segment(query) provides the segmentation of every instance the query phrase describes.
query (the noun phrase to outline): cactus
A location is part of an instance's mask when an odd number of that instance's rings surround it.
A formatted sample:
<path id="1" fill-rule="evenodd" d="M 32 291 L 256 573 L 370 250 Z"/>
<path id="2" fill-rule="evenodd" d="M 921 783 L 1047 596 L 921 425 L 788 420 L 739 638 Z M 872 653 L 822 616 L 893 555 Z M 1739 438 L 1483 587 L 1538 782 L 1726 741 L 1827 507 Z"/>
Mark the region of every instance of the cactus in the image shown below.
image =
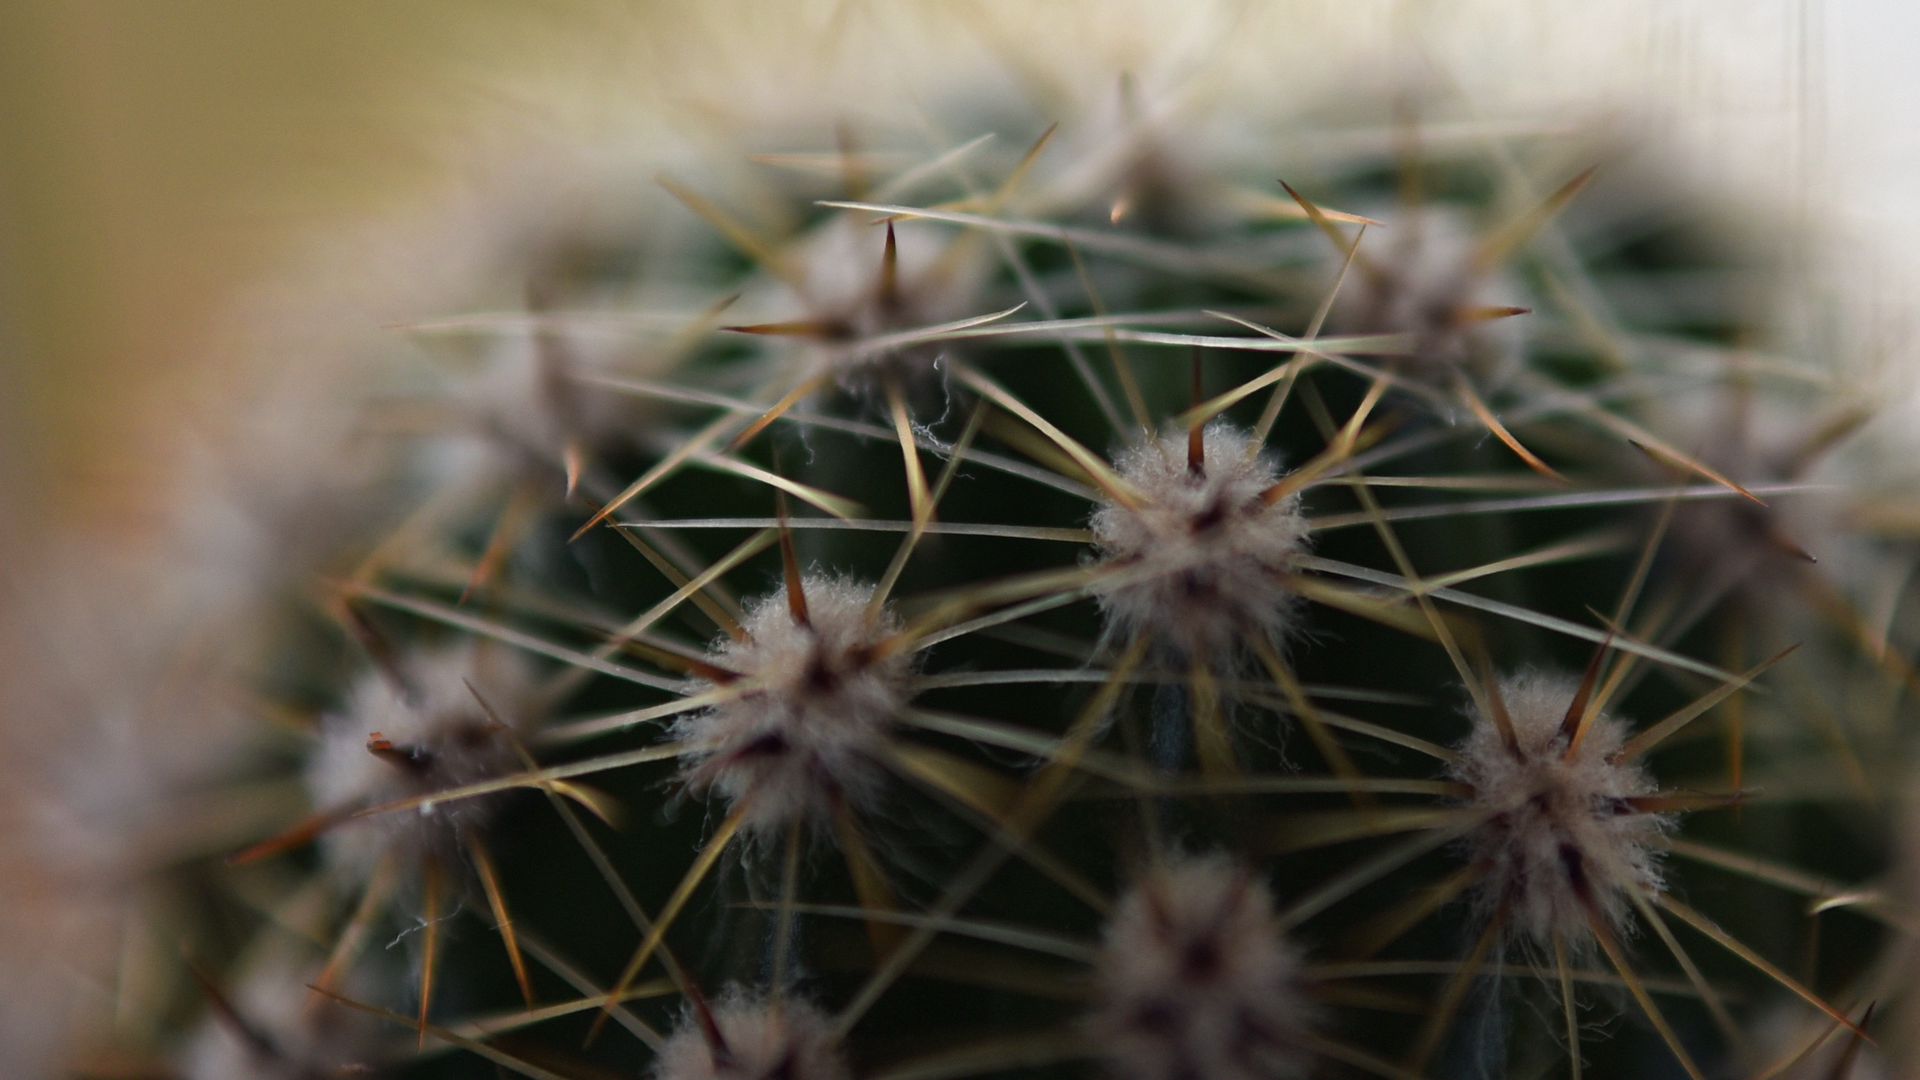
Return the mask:
<path id="1" fill-rule="evenodd" d="M 1845 1074 L 1868 1054 L 1869 1004 L 1900 989 L 1871 965 L 1908 911 L 1876 883 L 1889 839 L 1875 821 L 1900 743 L 1907 632 L 1876 568 L 1911 566 L 1911 543 L 1862 516 L 1818 512 L 1806 474 L 1856 442 L 1855 411 L 1825 359 L 1730 286 L 1771 271 L 1697 201 L 1584 142 L 1447 136 L 1408 119 L 1385 148 L 1242 157 L 1147 123 L 1126 86 L 1121 125 L 981 108 L 942 115 L 950 130 L 783 147 L 746 171 L 662 178 L 680 207 L 658 244 L 570 229 L 509 263 L 518 313 L 417 312 L 427 349 L 469 349 L 466 373 L 377 385 L 354 402 L 370 432 L 425 418 L 429 431 L 382 441 L 346 498 L 328 486 L 275 521 L 305 563 L 293 583 L 256 582 L 243 698 L 258 731 L 190 794 L 225 799 L 277 782 L 272 826 L 251 806 L 246 840 L 148 853 L 189 963 L 135 958 L 158 1004 L 96 1044 L 165 1077 L 512 1074 L 540 1077 L 1356 1076 Z M 1816 394 L 1823 420 L 1763 448 L 1763 411 Z M 1703 442 L 1709 411 L 1735 416 L 1741 437 Z M 1760 1060 L 1756 1024 L 1795 1033 Z M 792 227 L 775 236 L 743 208 L 773 208 Z"/>

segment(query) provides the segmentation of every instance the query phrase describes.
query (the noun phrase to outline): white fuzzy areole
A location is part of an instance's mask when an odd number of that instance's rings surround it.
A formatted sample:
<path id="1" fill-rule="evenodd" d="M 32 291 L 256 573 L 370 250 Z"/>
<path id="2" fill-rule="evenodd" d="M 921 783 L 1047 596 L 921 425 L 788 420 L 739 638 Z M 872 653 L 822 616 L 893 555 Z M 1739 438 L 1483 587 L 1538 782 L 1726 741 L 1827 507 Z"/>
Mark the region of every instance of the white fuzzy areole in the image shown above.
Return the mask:
<path id="1" fill-rule="evenodd" d="M 454 471 L 464 468 L 486 475 L 502 475 L 547 484 L 547 490 L 559 492 L 568 448 L 577 444 L 590 457 L 634 445 L 651 412 L 644 398 L 579 381 L 581 376 L 609 370 L 627 378 L 660 376 L 663 366 L 653 354 L 629 349 L 617 365 L 585 363 L 576 358 L 589 348 L 585 336 L 552 329 L 554 355 L 544 354 L 535 334 L 503 336 L 489 347 L 479 367 L 449 389 L 479 445 L 449 451 Z M 597 351 L 609 352 L 603 343 Z"/>
<path id="2" fill-rule="evenodd" d="M 475 691 L 502 720 L 521 732 L 532 726 L 531 708 L 536 695 L 535 671 L 522 655 L 502 648 L 464 644 L 402 656 L 402 671 L 412 695 L 411 701 L 380 672 L 367 672 L 354 686 L 342 712 L 323 718 L 321 744 L 307 770 L 307 782 L 315 805 L 327 810 L 369 806 L 459 787 L 512 773 L 522 767 L 511 740 L 497 728 L 475 697 Z M 349 876 L 365 876 L 390 852 L 405 861 L 456 857 L 461 831 L 484 827 L 498 806 L 497 796 L 483 796 L 342 823 L 324 838 L 328 861 Z M 415 758 L 409 765 L 371 754 L 367 742 L 376 733 Z"/>
<path id="3" fill-rule="evenodd" d="M 792 998 L 778 1003 L 758 1001 L 736 991 L 712 1007 L 713 1019 L 724 1047 L 714 1047 L 708 1034 L 692 1016 L 662 1045 L 652 1071 L 653 1080 L 762 1080 L 776 1076 L 789 1080 L 846 1080 L 851 1074 L 831 1033 L 830 1020 L 812 1004 Z"/>
<path id="4" fill-rule="evenodd" d="M 1359 251 L 1372 273 L 1357 265 L 1348 271 L 1332 312 L 1337 328 L 1354 333 L 1404 333 L 1414 335 L 1412 361 L 1400 374 L 1443 385 L 1456 374 L 1468 375 L 1476 384 L 1497 385 L 1511 376 L 1521 357 L 1524 341 L 1524 317 L 1463 323 L 1456 314 L 1475 307 L 1532 306 L 1528 292 L 1503 268 L 1477 274 L 1471 269 L 1484 235 L 1473 227 L 1464 208 L 1433 203 L 1414 209 L 1389 208 L 1368 214 L 1391 223 L 1388 238 L 1376 244 L 1371 238 Z M 1335 265 L 1344 257 L 1330 252 Z"/>
<path id="5" fill-rule="evenodd" d="M 1311 1060 L 1300 1039 L 1310 1026 L 1312 1010 L 1300 987 L 1300 956 L 1275 926 L 1272 894 L 1250 867 L 1221 854 L 1180 858 L 1156 868 L 1119 901 L 1107 926 L 1094 971 L 1097 1000 L 1088 1025 L 1110 1074 L 1128 1080 L 1177 1080 L 1193 1076 L 1216 1080 L 1273 1080 L 1306 1075 Z"/>
<path id="6" fill-rule="evenodd" d="M 753 683 L 755 687 L 737 698 L 685 718 L 675 725 L 674 735 L 701 748 L 687 757 L 686 779 L 695 790 L 715 789 L 735 808 L 750 798 L 743 824 L 750 830 L 765 830 L 799 820 L 818 824 L 840 800 L 855 806 L 870 804 L 882 783 L 884 746 L 907 695 L 905 681 L 912 669 L 910 656 L 897 651 L 874 660 L 873 649 L 901 628 L 891 613 L 868 619 L 874 586 L 847 578 L 810 574 L 801 581 L 810 616 L 808 626 L 798 625 L 791 616 L 785 588 L 751 602 L 743 623 L 748 640 L 721 639 L 709 653 L 710 662 Z"/>
<path id="7" fill-rule="evenodd" d="M 1100 562 L 1142 570 L 1147 576 L 1103 590 L 1097 598 L 1110 632 L 1134 639 L 1146 636 L 1182 658 L 1211 660 L 1223 664 L 1242 651 L 1249 635 L 1259 634 L 1278 644 L 1292 628 L 1299 600 L 1281 578 L 1305 547 L 1309 530 L 1295 494 L 1269 505 L 1260 498 L 1283 474 L 1271 456 L 1254 453 L 1250 435 L 1220 420 L 1204 431 L 1205 472 L 1197 477 L 1187 466 L 1187 432 L 1173 430 L 1120 452 L 1115 462 L 1118 473 L 1142 498 L 1137 508 L 1108 501 L 1093 514 L 1090 525 Z"/>
<path id="8" fill-rule="evenodd" d="M 1653 778 L 1638 764 L 1611 761 L 1629 734 L 1627 723 L 1606 713 L 1591 717 L 1577 752 L 1568 759 L 1560 728 L 1579 681 L 1561 674 L 1526 671 L 1500 680 L 1499 691 L 1511 718 L 1520 753 L 1509 752 L 1491 718 L 1477 715 L 1451 774 L 1474 789 L 1469 804 L 1496 815 L 1468 835 L 1469 860 L 1487 866 L 1477 901 L 1483 916 L 1504 908 L 1512 934 L 1540 947 L 1550 947 L 1556 934 L 1577 947 L 1592 943 L 1588 905 L 1615 931 L 1624 932 L 1631 906 L 1629 889 L 1652 893 L 1661 889 L 1659 857 L 1653 843 L 1673 826 L 1673 815 L 1629 812 L 1621 801 L 1655 793 Z"/>
<path id="9" fill-rule="evenodd" d="M 271 1048 L 257 1046 L 225 1019 L 211 1014 L 200 1021 L 173 1060 L 173 1075 L 179 1080 L 315 1080 L 356 1074 L 376 1060 L 382 1032 L 367 1015 L 327 1003 L 316 1006 L 316 995 L 308 986 L 314 972 L 287 957 L 273 956 L 270 961 L 247 972 L 231 995 L 231 1004 L 250 1030 L 269 1041 Z M 356 988 L 353 993 L 360 997 L 373 988 Z"/>
<path id="10" fill-rule="evenodd" d="M 1679 505 L 1673 514 L 1663 553 L 1701 596 L 1722 594 L 1753 611 L 1790 640 L 1814 636 L 1793 627 L 1805 624 L 1808 613 L 1803 590 L 1806 572 L 1816 568 L 1795 551 L 1801 549 L 1818 560 L 1817 572 L 1859 597 L 1881 593 L 1885 563 L 1855 516 L 1875 502 L 1844 452 L 1850 439 L 1804 461 L 1800 460 L 1815 436 L 1839 414 L 1827 409 L 1815 412 L 1802 386 L 1786 392 L 1766 384 L 1742 392 L 1717 384 L 1689 394 L 1671 393 L 1648 403 L 1653 428 L 1683 446 L 1697 446 L 1700 462 L 1749 487 L 1788 482 L 1807 484 L 1808 490 L 1767 494 L 1764 508 L 1733 495 Z M 1672 483 L 1672 469 L 1637 455 L 1629 459 L 1635 483 Z M 1904 492 L 1882 494 L 1880 500 L 1897 505 L 1908 500 Z M 1655 506 L 1644 513 L 1649 519 L 1661 510 Z"/>
<path id="11" fill-rule="evenodd" d="M 940 229 L 905 225 L 896 226 L 896 289 L 891 302 L 884 301 L 881 290 L 886 230 L 866 223 L 863 215 L 843 215 L 830 220 L 807 236 L 788 256 L 802 283 L 803 305 L 796 311 L 789 284 L 770 285 L 763 296 L 749 296 L 739 309 L 756 320 L 771 322 L 807 321 L 831 328 L 825 339 L 776 335 L 757 338 L 766 348 L 787 351 L 799 346 L 819 367 L 833 372 L 848 389 L 865 389 L 879 364 L 898 360 L 909 375 L 929 368 L 939 349 L 929 346 L 881 353 L 854 347 L 865 339 L 983 314 L 980 297 L 989 262 L 982 258 L 987 246 L 949 239 Z"/>

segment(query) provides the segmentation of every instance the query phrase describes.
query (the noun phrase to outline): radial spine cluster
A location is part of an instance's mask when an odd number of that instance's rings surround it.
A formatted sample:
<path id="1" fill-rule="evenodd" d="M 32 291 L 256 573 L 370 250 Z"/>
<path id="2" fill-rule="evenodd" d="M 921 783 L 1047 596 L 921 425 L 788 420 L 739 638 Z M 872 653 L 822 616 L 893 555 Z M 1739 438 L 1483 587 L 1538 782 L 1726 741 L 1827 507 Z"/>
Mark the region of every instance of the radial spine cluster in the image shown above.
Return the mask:
<path id="1" fill-rule="evenodd" d="M 1311 1059 L 1302 1043 L 1313 1010 L 1301 986 L 1300 956 L 1278 931 L 1271 893 L 1252 867 L 1222 855 L 1179 856 L 1149 870 L 1121 899 L 1107 923 L 1094 971 L 1098 1001 L 1088 1027 L 1110 1074 L 1125 1080 L 1178 1080 L 1189 1077 L 1249 1080 L 1305 1076 Z"/>
<path id="2" fill-rule="evenodd" d="M 322 743 L 306 774 L 314 804 L 331 811 L 358 811 L 502 777 L 521 767 L 513 740 L 533 727 L 537 694 L 533 671 L 523 654 L 481 645 L 460 645 L 402 655 L 394 668 L 364 672 L 340 712 L 322 718 Z M 412 810 L 341 823 L 323 838 L 330 860 L 350 877 L 364 881 L 389 854 L 416 866 L 425 859 L 452 865 L 460 858 L 464 833 L 485 828 L 499 805 L 500 795 L 485 795 L 437 805 L 429 800 Z"/>
<path id="3" fill-rule="evenodd" d="M 906 699 L 905 681 L 912 669 L 912 657 L 890 640 L 901 630 L 897 616 L 873 610 L 874 587 L 846 577 L 811 575 L 801 580 L 805 616 L 800 616 L 785 588 L 753 601 L 742 624 L 742 639 L 724 638 L 708 654 L 712 667 L 728 674 L 703 689 L 737 689 L 739 695 L 676 723 L 674 735 L 690 744 L 686 777 L 695 790 L 713 790 L 741 812 L 749 829 L 775 828 L 796 821 L 819 825 L 840 805 L 867 806 L 880 791 L 887 742 Z"/>
<path id="4" fill-rule="evenodd" d="M 1304 552 L 1309 530 L 1296 492 L 1272 498 L 1283 472 L 1270 455 L 1254 446 L 1248 433 L 1218 420 L 1204 428 L 1204 459 L 1194 468 L 1186 432 L 1169 432 L 1123 450 L 1116 459 L 1116 471 L 1130 491 L 1125 499 L 1110 499 L 1097 509 L 1090 523 L 1099 563 L 1116 571 L 1123 580 L 1097 594 L 1111 634 L 1130 640 L 1145 636 L 1179 659 L 1224 660 L 1238 655 L 1253 634 L 1277 643 L 1286 640 L 1300 603 L 1286 582 L 1294 558 Z"/>
<path id="5" fill-rule="evenodd" d="M 1579 691 L 1577 679 L 1530 670 L 1500 680 L 1497 691 L 1511 721 L 1514 744 L 1509 745 L 1494 718 L 1477 714 L 1453 774 L 1473 789 L 1469 805 L 1487 818 L 1473 829 L 1467 843 L 1469 858 L 1486 871 L 1478 902 L 1484 914 L 1502 910 L 1516 934 L 1537 947 L 1548 948 L 1557 936 L 1573 944 L 1591 941 L 1591 916 L 1599 916 L 1611 931 L 1622 930 L 1632 909 L 1632 894 L 1651 895 L 1661 887 L 1659 839 L 1675 825 L 1674 815 L 1645 812 L 1632 804 L 1657 790 L 1645 767 L 1616 760 L 1629 731 L 1624 721 L 1604 713 L 1587 717 L 1576 747 L 1563 722 Z"/>

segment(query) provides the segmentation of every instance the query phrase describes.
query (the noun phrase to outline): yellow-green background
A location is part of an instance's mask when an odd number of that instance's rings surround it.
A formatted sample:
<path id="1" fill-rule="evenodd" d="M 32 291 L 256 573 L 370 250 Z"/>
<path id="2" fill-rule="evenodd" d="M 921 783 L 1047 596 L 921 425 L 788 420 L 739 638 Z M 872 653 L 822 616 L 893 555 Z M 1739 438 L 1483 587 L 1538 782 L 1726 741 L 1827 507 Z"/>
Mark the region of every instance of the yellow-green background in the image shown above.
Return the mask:
<path id="1" fill-rule="evenodd" d="M 624 3 L 578 0 L 8 0 L 0 5 L 0 506 L 16 522 L 41 523 L 47 514 L 100 516 L 136 507 L 153 469 L 164 468 L 167 425 L 213 356 L 206 339 L 226 298 L 296 255 L 303 239 L 422 193 L 474 159 L 470 148 L 552 122 L 557 113 L 640 113 L 694 101 L 726 104 L 821 91 L 852 99 L 864 68 L 922 69 L 914 50 L 977 48 L 988 39 L 1027 51 L 1028 62 L 1093 73 L 1153 64 L 1152 49 L 1192 24 L 1196 9 L 1240 26 L 1220 62 L 1275 78 L 1248 91 L 1267 95 L 1398 33 L 1418 38 L 1441 65 L 1503 97 L 1530 103 L 1607 83 L 1675 113 L 1729 117 L 1713 131 L 1775 163 L 1854 156 L 1873 163 L 1875 175 L 1910 178 L 1919 158 L 1910 124 L 1891 123 L 1913 82 L 1897 47 L 1920 17 L 1887 0 L 1838 5 L 1815 0 L 1515 5 L 1490 0 L 1221 3 L 926 3 L 830 2 Z M 1865 201 L 1904 187 L 1845 184 L 1847 204 L 1887 228 L 1916 217 L 1907 207 Z"/>

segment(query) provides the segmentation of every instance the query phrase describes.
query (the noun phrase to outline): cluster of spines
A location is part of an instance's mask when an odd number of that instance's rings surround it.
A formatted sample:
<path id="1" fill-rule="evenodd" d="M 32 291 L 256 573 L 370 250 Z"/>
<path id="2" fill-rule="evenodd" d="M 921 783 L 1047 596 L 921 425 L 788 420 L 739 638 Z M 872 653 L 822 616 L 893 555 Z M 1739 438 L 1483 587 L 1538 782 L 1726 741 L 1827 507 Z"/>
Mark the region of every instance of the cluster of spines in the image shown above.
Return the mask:
<path id="1" fill-rule="evenodd" d="M 852 191 L 816 234 L 785 248 L 760 239 L 707 198 L 675 188 L 800 306 L 777 320 L 726 326 L 759 385 L 734 395 L 689 365 L 674 385 L 579 371 L 554 333 L 532 335 L 538 393 L 474 404 L 476 427 L 509 447 L 515 503 L 466 562 L 393 553 L 345 585 L 346 626 L 368 647 L 370 672 L 325 724 L 310 778 L 316 815 L 242 861 L 323 837 L 326 863 L 362 894 L 314 993 L 331 999 L 385 903 L 421 925 L 411 1019 L 419 1038 L 482 1046 L 434 1013 L 437 930 L 463 888 L 500 932 L 528 1011 L 553 979 L 571 984 L 577 1010 L 639 1026 L 625 1004 L 655 965 L 688 1005 L 680 1033 L 651 1037 L 660 1077 L 843 1077 L 854 1028 L 941 938 L 974 938 L 1086 960 L 1098 998 L 1061 1019 L 1041 1046 L 982 1053 L 978 1073 L 1040 1057 L 1101 1061 L 1120 1077 L 1279 1076 L 1320 1068 L 1397 1075 L 1435 1068 L 1453 1016 L 1484 972 L 1525 960 L 1562 996 L 1576 1072 L 1575 981 L 1617 981 L 1691 1074 L 1700 1073 L 1627 951 L 1651 930 L 1716 1023 L 1733 1028 L 1727 1007 L 1655 910 L 1657 905 L 1846 1026 L 1854 1020 L 1668 892 L 1660 867 L 1681 811 L 1733 804 L 1742 792 L 1658 789 L 1639 755 L 1745 690 L 1768 664 L 1741 673 L 1685 655 L 1670 607 L 1628 625 L 1666 528 L 1658 523 L 1612 620 L 1576 619 L 1478 595 L 1462 584 L 1634 551 L 1639 534 L 1562 537 L 1530 551 L 1409 548 L 1395 522 L 1424 515 L 1473 527 L 1469 506 L 1382 504 L 1394 486 L 1368 474 L 1410 462 L 1399 486 L 1520 492 L 1510 510 L 1618 505 L 1558 489 L 1618 458 L 1651 458 L 1658 478 L 1621 500 L 1657 507 L 1683 497 L 1758 505 L 1762 496 L 1597 393 L 1575 393 L 1502 354 L 1527 311 L 1486 285 L 1581 194 L 1588 172 L 1475 238 L 1440 230 L 1419 210 L 1368 217 L 1326 209 L 1287 188 L 1298 219 L 1330 237 L 1333 259 L 1309 258 L 1311 317 L 1287 332 L 1244 288 L 1276 280 L 1269 269 L 1128 230 L 1179 200 L 1135 153 L 1112 179 L 1106 229 L 1068 224 L 1028 246 L 1019 216 L 1025 184 L 1044 189 L 1045 135 L 989 190 L 953 166 L 947 201 L 905 205 L 933 173 L 908 171 L 895 192 Z M 508 790 L 544 790 L 635 921 L 606 946 L 629 957 L 600 984 L 543 948 L 537 980 L 484 836 Z M 651 911 L 639 904 L 573 807 L 616 816 L 578 777 L 675 760 L 674 797 L 716 800 L 720 823 Z M 1340 1041 L 1329 988 L 1450 900 L 1469 894 L 1473 947 L 1446 959 L 1438 1006 L 1396 1055 Z M 566 596 L 527 596 L 514 579 L 543 515 L 565 521 L 584 542 L 604 526 L 637 551 L 634 573 L 664 576 L 672 592 L 625 626 Z M 766 888 L 764 971 L 702 971 L 670 941 L 738 840 L 753 838 L 746 875 Z M 1290 934 L 1436 850 L 1459 861 L 1438 883 L 1376 920 L 1369 944 L 1311 979 Z M 982 840 L 917 904 L 909 867 L 874 845 L 889 809 L 920 799 L 972 824 Z M 1465 740 L 1340 713 L 1338 702 L 1404 699 L 1416 652 L 1445 656 L 1473 702 Z M 1471 611 L 1602 646 L 1585 679 L 1491 675 Z M 1012 864 L 1105 916 L 1099 942 L 968 914 L 1022 909 L 994 888 Z M 838 917 L 866 923 L 870 968 L 831 1017 L 808 1000 L 834 984 L 806 955 L 798 928 Z M 1072 832 L 1079 789 L 1136 805 L 1150 866 L 1133 885 L 1097 885 L 1112 829 Z M 1637 731 L 1611 711 L 1633 664 L 1599 680 L 1611 654 L 1648 661 L 1704 686 L 1662 721 Z M 938 693 L 1024 682 L 1099 685 L 1079 706 L 975 717 L 942 710 Z M 807 502 L 825 518 L 749 516 L 717 521 L 709 500 L 671 491 L 693 467 Z M 860 474 L 789 472 L 748 452 L 790 428 L 859 439 Z M 1314 651 L 1360 646 L 1308 640 L 1319 608 L 1364 627 L 1366 683 L 1318 687 L 1304 673 Z M 798 539 L 829 530 L 901 540 L 884 568 L 861 579 L 801 559 Z M 969 532 L 1006 545 L 1075 545 L 1078 556 L 1008 563 L 971 580 L 927 568 Z M 1260 848 L 1301 852 L 1409 833 L 1370 857 L 1273 890 Z M 1193 350 L 1184 413 L 1157 419 L 1128 347 Z M 987 640 L 1073 655 L 1066 667 L 970 672 L 941 658 Z M 1611 438 L 1592 460 L 1545 461 L 1526 425 L 1559 414 Z M 445 653 L 368 636 L 367 607 L 486 640 Z M 949 523 L 940 508 L 978 472 L 1004 475 L 989 523 Z M 586 422 L 585 399 L 630 398 L 658 429 L 641 438 Z M 1029 522 L 1013 484 L 1083 498 L 1075 522 Z M 777 543 L 783 584 L 741 604 L 727 585 Z M 1242 858 L 1180 856 L 1176 832 L 1206 828 L 1239 838 Z M 662 696 L 608 716 L 570 715 L 604 683 Z M 1502 444 L 1499 458 L 1465 452 L 1488 476 L 1420 466 L 1478 434 Z M 1207 398 L 1200 354 L 1256 357 L 1232 389 Z M 1367 248 L 1369 229 L 1435 229 L 1416 260 Z M 1371 532 L 1383 557 L 1372 566 L 1320 547 L 1339 528 Z M 1077 379 L 1093 407 L 1050 417 L 1026 398 Z M 716 559 L 683 538 L 693 526 L 750 529 L 750 539 Z M 1296 772 L 1267 750 L 1297 726 L 1326 774 Z M 1342 796 L 1348 807 L 1266 818 L 1269 798 Z M 1361 751 L 1428 761 L 1424 775 L 1365 774 Z M 1124 732 L 1146 701 L 1147 741 L 1173 751 L 1129 752 Z M 1100 613 L 1096 631 L 1044 619 L 1077 604 Z M 564 324 L 565 308 L 536 286 L 535 325 Z M 1283 418 L 1300 432 L 1289 472 L 1274 449 Z M 710 645 L 664 628 L 696 608 Z M 874 519 L 848 495 L 907 508 L 900 521 Z M 1111 455 L 1069 433 L 1103 417 Z M 719 300 L 687 321 L 701 339 L 725 317 Z M 1162 297 L 1173 306 L 1114 316 L 1108 304 Z M 684 431 L 673 409 L 689 403 L 718 411 Z M 759 984 L 706 1003 L 700 982 Z M 835 849 L 846 872 L 827 876 L 806 854 Z M 1063 373 L 1050 381 L 997 358 L 1003 352 Z M 1417 688 L 1432 713 L 1455 693 L 1443 684 Z M 622 747 L 580 757 L 571 747 L 615 737 Z M 915 410 L 929 395 L 962 422 Z M 492 1060 L 526 1072 L 534 1063 L 497 1050 Z M 759 922 L 718 914 L 728 934 Z M 851 903 L 804 903 L 809 888 Z M 1431 261 L 1442 279 L 1404 280 Z"/>

